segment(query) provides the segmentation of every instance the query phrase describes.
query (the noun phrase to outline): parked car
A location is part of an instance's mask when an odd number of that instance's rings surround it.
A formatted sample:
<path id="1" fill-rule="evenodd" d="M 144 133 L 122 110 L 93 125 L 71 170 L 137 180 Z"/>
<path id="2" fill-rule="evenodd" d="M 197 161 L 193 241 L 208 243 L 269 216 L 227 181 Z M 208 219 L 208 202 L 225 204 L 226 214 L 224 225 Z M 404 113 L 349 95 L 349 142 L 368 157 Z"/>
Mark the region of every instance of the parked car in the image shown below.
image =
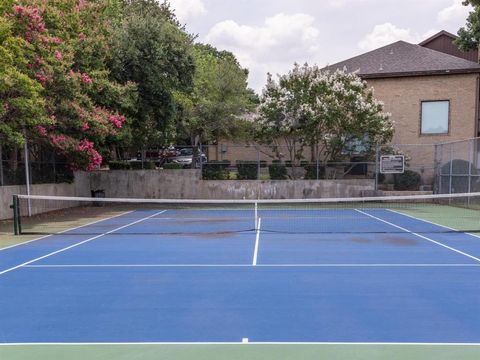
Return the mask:
<path id="1" fill-rule="evenodd" d="M 148 161 L 154 161 L 159 167 L 166 163 L 173 162 L 171 161 L 181 154 L 179 151 L 173 147 L 169 147 L 158 150 L 147 150 L 143 152 L 143 156 L 144 156 L 143 160 Z M 137 154 L 137 160 L 140 161 L 142 160 L 142 153 L 140 150 Z"/>
<path id="2" fill-rule="evenodd" d="M 192 166 L 193 158 L 193 148 L 184 148 L 179 150 L 179 155 L 172 159 L 172 162 L 175 163 L 183 165 L 184 168 L 189 168 Z M 196 165 L 197 169 L 200 165 L 200 163 L 205 163 L 208 161 L 207 156 L 203 153 L 201 153 L 197 158 Z"/>

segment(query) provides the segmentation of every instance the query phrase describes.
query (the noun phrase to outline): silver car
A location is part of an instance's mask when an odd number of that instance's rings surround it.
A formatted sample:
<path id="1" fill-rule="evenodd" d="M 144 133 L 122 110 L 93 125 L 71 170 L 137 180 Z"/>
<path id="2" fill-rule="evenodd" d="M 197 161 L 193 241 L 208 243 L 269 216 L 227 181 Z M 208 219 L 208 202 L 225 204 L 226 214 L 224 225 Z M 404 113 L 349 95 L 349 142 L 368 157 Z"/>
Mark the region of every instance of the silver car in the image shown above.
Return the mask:
<path id="1" fill-rule="evenodd" d="M 175 157 L 172 161 L 174 163 L 181 164 L 185 168 L 189 168 L 192 166 L 193 158 L 193 148 L 184 148 L 179 151 L 179 155 Z M 200 167 L 200 158 L 202 163 L 206 163 L 208 160 L 205 154 L 201 153 L 198 158 L 196 163 L 196 167 Z"/>

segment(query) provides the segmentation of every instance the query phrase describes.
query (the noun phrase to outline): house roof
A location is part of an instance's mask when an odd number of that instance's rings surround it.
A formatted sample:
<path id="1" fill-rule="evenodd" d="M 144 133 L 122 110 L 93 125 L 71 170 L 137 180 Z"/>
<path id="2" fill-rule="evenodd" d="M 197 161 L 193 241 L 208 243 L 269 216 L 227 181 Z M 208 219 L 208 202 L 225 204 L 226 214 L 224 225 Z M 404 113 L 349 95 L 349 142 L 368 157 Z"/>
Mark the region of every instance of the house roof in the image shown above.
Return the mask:
<path id="1" fill-rule="evenodd" d="M 425 40 L 418 44 L 421 46 L 424 46 L 428 44 L 434 40 L 443 36 L 444 36 L 448 37 L 452 39 L 452 41 L 457 39 L 457 36 L 447 31 L 443 30 L 437 33 Z"/>
<path id="2" fill-rule="evenodd" d="M 480 73 L 480 64 L 417 45 L 411 44 L 404 41 L 399 41 L 394 43 L 338 63 L 326 67 L 325 69 L 332 71 L 345 68 L 350 72 L 357 72 L 360 77 L 365 78 L 384 78 L 429 75 L 452 74 Z"/>

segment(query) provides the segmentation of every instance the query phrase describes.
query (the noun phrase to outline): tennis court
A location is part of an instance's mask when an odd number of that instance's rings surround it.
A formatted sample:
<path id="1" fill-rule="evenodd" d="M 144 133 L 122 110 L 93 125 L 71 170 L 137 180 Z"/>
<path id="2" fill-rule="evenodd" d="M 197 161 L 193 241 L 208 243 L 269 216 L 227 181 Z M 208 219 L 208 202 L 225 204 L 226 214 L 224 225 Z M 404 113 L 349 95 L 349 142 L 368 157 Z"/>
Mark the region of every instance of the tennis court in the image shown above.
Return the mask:
<path id="1" fill-rule="evenodd" d="M 162 344 L 233 345 L 326 345 L 330 346 L 371 344 L 397 346 L 433 345 L 438 346 L 464 345 L 470 347 L 480 343 L 480 265 L 479 210 L 470 203 L 478 197 L 470 195 L 467 200 L 455 197 L 388 201 L 307 203 L 271 202 L 250 204 L 216 203 L 207 205 L 175 206 L 159 203 L 135 204 L 134 208 L 90 224 L 59 232 L 37 226 L 36 231 L 46 233 L 42 239 L 0 250 L 0 293 L 8 296 L 0 296 L 0 348 L 38 344 L 76 345 L 115 344 L 134 346 Z M 466 200 L 470 206 L 461 206 Z"/>

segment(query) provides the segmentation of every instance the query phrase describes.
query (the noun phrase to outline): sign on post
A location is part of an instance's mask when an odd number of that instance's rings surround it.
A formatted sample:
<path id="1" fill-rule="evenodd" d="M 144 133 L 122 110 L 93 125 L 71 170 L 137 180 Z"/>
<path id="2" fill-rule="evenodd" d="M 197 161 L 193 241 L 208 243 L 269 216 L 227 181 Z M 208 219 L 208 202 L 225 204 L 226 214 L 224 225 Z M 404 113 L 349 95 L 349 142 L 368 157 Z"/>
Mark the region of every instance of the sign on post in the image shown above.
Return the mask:
<path id="1" fill-rule="evenodd" d="M 388 156 L 381 156 L 380 163 L 380 173 L 383 174 L 403 174 L 405 171 L 405 156 L 401 155 L 390 155 Z"/>

